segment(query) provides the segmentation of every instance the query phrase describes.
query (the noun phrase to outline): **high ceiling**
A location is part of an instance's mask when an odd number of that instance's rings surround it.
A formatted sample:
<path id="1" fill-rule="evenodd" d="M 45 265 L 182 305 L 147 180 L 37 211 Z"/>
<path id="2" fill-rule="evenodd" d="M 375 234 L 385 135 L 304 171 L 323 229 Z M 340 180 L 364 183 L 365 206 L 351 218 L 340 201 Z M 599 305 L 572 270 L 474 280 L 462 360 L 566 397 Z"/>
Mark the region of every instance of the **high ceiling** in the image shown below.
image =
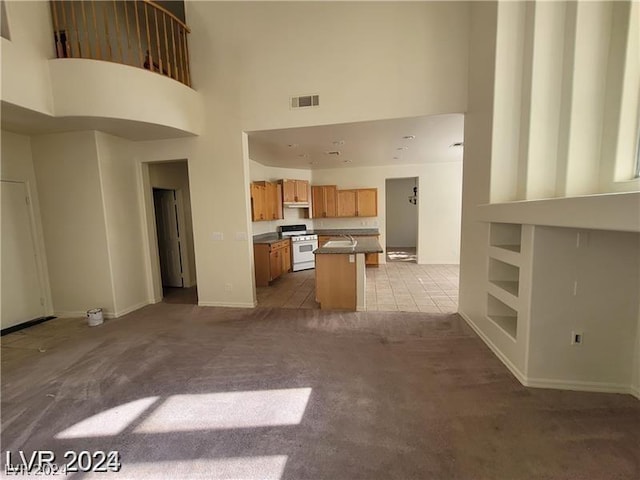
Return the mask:
<path id="1" fill-rule="evenodd" d="M 265 165 L 277 167 L 311 169 L 371 166 L 419 164 L 435 162 L 453 162 L 462 161 L 462 147 L 452 145 L 463 141 L 463 131 L 464 117 L 461 113 L 394 119 L 319 126 L 248 132 L 249 138 L 249 155 L 252 160 Z"/>

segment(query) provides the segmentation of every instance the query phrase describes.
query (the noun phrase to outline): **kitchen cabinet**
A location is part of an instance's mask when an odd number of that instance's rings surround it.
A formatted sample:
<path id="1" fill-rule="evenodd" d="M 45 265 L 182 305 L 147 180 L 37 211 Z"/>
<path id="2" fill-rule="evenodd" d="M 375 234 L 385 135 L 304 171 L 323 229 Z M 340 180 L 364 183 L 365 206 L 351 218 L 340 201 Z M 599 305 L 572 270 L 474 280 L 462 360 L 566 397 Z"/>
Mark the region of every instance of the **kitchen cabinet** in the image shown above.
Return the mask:
<path id="1" fill-rule="evenodd" d="M 275 220 L 283 218 L 282 195 L 282 185 L 264 181 L 251 182 L 251 193 L 252 221 L 256 221 Z"/>
<path id="2" fill-rule="evenodd" d="M 282 179 L 282 198 L 284 203 L 305 203 L 309 202 L 309 182 L 305 180 Z"/>
<path id="3" fill-rule="evenodd" d="M 337 217 L 373 217 L 377 216 L 377 189 L 373 188 L 365 189 L 337 190 Z"/>
<path id="4" fill-rule="evenodd" d="M 256 286 L 268 286 L 270 282 L 291 270 L 291 244 L 289 239 L 285 239 L 268 244 L 254 244 L 254 257 Z"/>
<path id="5" fill-rule="evenodd" d="M 312 216 L 315 218 L 331 218 L 337 216 L 337 201 L 336 197 L 337 193 L 337 187 L 334 185 L 329 185 L 325 186 L 311 186 L 312 194 Z"/>
<path id="6" fill-rule="evenodd" d="M 259 221 L 266 220 L 265 204 L 266 200 L 266 187 L 256 182 L 252 182 L 250 187 L 251 197 L 252 221 Z"/>

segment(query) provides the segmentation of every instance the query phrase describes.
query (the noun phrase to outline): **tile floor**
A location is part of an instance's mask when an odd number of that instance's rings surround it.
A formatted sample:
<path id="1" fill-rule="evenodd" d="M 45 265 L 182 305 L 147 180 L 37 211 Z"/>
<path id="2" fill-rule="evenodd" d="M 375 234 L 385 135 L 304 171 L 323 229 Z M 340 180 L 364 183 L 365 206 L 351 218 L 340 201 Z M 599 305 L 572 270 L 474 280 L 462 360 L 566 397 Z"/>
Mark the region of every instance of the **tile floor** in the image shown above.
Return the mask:
<path id="1" fill-rule="evenodd" d="M 457 311 L 459 265 L 420 265 L 412 263 L 394 262 L 366 270 L 367 276 L 366 296 L 367 310 L 378 311 L 402 311 L 436 313 L 451 313 Z M 257 288 L 258 307 L 273 307 L 315 309 L 319 308 L 314 297 L 315 288 L 314 269 L 286 274 L 274 281 L 270 286 Z"/>

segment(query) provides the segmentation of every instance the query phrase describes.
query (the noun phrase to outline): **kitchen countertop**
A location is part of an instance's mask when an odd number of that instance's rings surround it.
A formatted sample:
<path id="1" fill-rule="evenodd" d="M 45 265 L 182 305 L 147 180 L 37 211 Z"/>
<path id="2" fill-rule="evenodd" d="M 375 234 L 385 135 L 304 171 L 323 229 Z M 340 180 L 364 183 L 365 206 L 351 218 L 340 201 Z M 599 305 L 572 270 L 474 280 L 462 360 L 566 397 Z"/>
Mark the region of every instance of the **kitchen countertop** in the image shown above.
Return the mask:
<path id="1" fill-rule="evenodd" d="M 379 235 L 379 230 L 376 228 L 370 228 L 366 229 L 321 229 L 311 230 L 306 233 L 311 234 L 315 234 L 325 236 L 338 236 L 342 235 L 363 236 L 372 236 Z M 261 234 L 253 236 L 253 244 L 271 244 L 287 238 L 282 236 L 279 232 L 270 232 L 269 233 Z"/>
<path id="2" fill-rule="evenodd" d="M 274 232 L 269 233 L 256 235 L 253 238 L 253 244 L 267 244 L 269 245 L 288 238 L 289 237 L 282 237 L 281 233 Z"/>
<path id="3" fill-rule="evenodd" d="M 383 250 L 379 242 L 376 238 L 358 238 L 355 247 L 333 248 L 320 247 L 313 252 L 315 254 L 353 254 L 364 253 L 362 254 L 371 253 L 383 253 Z"/>
<path id="4" fill-rule="evenodd" d="M 316 229 L 309 232 L 315 234 L 324 236 L 343 235 L 362 236 L 375 235 L 379 235 L 379 229 L 375 228 L 367 228 L 365 229 Z"/>

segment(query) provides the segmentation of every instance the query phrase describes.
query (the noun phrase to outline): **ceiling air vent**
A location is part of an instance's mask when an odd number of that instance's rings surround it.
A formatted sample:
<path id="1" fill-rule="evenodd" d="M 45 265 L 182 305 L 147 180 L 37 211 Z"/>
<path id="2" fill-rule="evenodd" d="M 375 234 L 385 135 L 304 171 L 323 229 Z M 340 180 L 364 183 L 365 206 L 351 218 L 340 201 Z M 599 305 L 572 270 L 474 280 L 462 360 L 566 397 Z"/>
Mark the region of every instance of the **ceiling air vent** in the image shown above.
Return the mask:
<path id="1" fill-rule="evenodd" d="M 292 109 L 293 108 L 319 107 L 319 95 L 304 95 L 302 96 L 291 97 L 290 105 Z"/>

